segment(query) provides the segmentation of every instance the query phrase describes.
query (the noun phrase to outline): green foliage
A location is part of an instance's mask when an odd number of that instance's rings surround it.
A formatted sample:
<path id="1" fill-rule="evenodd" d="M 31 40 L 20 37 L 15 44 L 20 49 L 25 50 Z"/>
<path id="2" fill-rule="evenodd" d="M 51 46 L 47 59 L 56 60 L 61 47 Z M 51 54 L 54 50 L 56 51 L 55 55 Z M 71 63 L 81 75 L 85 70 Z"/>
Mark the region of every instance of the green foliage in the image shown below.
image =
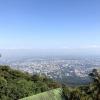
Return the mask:
<path id="1" fill-rule="evenodd" d="M 86 86 L 82 86 L 73 88 L 69 87 L 71 88 L 65 86 L 61 87 L 63 88 L 63 94 L 66 100 L 100 100 L 100 74 L 98 73 L 96 69 L 93 69 L 92 73 L 89 74 L 89 75 L 93 81 L 92 83 Z"/>
<path id="2" fill-rule="evenodd" d="M 47 78 L 45 75 L 41 75 L 35 74 L 37 75 L 31 75 L 27 73 L 23 73 L 23 72 L 17 70 L 13 70 L 8 66 L 0 66 L 0 100 L 17 100 L 26 97 L 34 95 L 39 93 L 40 94 L 36 96 L 32 96 L 38 98 L 37 96 L 41 97 L 41 92 L 44 92 L 43 96 L 44 99 L 45 94 L 48 99 L 51 92 L 45 92 L 51 89 L 58 88 L 60 87 L 60 85 L 51 79 Z M 62 92 L 59 92 L 63 94 L 56 94 L 56 92 L 54 92 L 54 94 L 59 96 L 61 100 L 61 96 L 62 98 L 62 100 L 100 100 L 100 75 L 97 71 L 96 69 L 92 69 L 94 70 L 89 74 L 90 78 L 94 81 L 91 84 L 77 87 L 68 87 L 64 85 L 62 85 Z M 53 100 L 54 100 L 53 97 L 49 97 Z M 49 95 L 47 94 L 49 93 Z M 40 98 L 39 100 L 41 100 Z"/>
<path id="3" fill-rule="evenodd" d="M 0 77 L 0 98 L 2 98 L 2 95 L 5 94 L 6 89 L 7 85 L 7 83 L 6 79 L 5 79 L 2 77 Z"/>
<path id="4" fill-rule="evenodd" d="M 13 70 L 8 66 L 0 66 L 0 100 L 18 100 L 18 99 L 33 95 L 39 93 L 49 90 L 53 88 L 55 88 L 55 86 L 52 86 L 52 88 L 50 88 L 49 84 L 51 84 L 54 82 L 49 80 L 51 79 L 49 79 L 46 77 L 45 77 L 38 75 L 33 75 L 33 76 L 27 73 L 23 73 L 23 72 L 17 70 Z M 55 85 L 57 85 L 58 86 L 56 82 Z"/>
<path id="5" fill-rule="evenodd" d="M 59 96 L 59 98 L 57 98 L 57 100 L 100 100 L 100 76 L 96 69 L 93 69 L 92 73 L 89 74 L 89 75 L 93 81 L 91 84 L 77 87 L 70 87 L 63 85 L 62 84 L 62 89 L 61 91 L 59 95 L 59 93 L 55 94 Z M 22 100 L 50 100 L 48 99 L 52 100 L 56 100 L 56 97 L 55 99 L 54 96 L 56 96 L 52 94 L 52 96 L 49 91 L 47 92 L 42 93 L 35 95 L 34 95 L 30 97 L 23 99 Z M 51 87 L 54 86 L 55 88 L 54 82 L 53 82 L 49 84 L 49 87 L 53 88 Z M 39 84 L 42 88 L 42 83 L 39 82 L 38 86 Z M 48 93 L 49 95 L 46 94 Z M 42 96 L 42 99 L 41 98 Z"/>

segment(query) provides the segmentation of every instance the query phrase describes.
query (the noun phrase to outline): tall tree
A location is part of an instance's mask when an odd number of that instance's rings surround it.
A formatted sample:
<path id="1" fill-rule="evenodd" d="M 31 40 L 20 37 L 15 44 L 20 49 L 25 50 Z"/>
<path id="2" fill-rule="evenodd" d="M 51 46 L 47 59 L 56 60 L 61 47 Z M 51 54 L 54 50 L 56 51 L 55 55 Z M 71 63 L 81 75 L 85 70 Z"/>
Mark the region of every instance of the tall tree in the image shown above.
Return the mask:
<path id="1" fill-rule="evenodd" d="M 93 81 L 92 90 L 92 91 L 95 97 L 95 100 L 100 100 L 100 75 L 96 69 L 94 69 L 91 71 L 93 72 L 88 75 L 92 78 Z"/>

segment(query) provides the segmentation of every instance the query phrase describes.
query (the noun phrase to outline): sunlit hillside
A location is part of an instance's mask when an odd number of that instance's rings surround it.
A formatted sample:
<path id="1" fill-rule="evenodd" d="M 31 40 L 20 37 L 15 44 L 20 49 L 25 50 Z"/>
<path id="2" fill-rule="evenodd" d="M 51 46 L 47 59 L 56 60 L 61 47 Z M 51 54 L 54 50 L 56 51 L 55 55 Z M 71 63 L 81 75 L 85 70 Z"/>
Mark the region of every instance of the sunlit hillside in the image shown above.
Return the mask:
<path id="1" fill-rule="evenodd" d="M 46 92 L 40 93 L 39 94 L 28 97 L 21 99 L 19 100 L 65 100 L 62 95 L 62 91 L 61 88 L 57 88 L 59 89 L 54 89 Z"/>

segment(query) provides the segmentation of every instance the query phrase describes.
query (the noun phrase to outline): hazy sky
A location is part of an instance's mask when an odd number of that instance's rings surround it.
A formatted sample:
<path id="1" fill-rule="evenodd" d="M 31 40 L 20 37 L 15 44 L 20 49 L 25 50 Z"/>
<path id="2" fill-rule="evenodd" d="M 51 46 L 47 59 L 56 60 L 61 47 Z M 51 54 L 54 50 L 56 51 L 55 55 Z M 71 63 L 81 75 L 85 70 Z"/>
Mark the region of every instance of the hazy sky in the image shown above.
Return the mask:
<path id="1" fill-rule="evenodd" d="M 0 0 L 0 49 L 43 49 L 54 50 L 52 49 L 59 50 L 71 50 L 75 50 L 77 51 L 82 50 L 82 51 L 91 49 L 91 51 L 99 52 L 100 50 L 100 0 Z"/>

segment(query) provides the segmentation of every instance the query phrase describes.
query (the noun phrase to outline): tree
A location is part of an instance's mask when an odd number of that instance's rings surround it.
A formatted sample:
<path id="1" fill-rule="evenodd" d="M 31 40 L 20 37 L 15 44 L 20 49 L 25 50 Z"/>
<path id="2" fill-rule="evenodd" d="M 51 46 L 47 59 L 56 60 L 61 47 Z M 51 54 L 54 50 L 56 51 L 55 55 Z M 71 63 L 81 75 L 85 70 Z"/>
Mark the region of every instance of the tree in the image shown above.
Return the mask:
<path id="1" fill-rule="evenodd" d="M 4 95 L 6 90 L 7 84 L 6 78 L 5 80 L 3 77 L 0 77 L 0 98 Z"/>
<path id="2" fill-rule="evenodd" d="M 94 69 L 91 71 L 93 72 L 88 75 L 92 78 L 93 82 L 92 86 L 90 88 L 91 91 L 93 92 L 95 100 L 100 100 L 100 75 L 96 69 Z"/>

